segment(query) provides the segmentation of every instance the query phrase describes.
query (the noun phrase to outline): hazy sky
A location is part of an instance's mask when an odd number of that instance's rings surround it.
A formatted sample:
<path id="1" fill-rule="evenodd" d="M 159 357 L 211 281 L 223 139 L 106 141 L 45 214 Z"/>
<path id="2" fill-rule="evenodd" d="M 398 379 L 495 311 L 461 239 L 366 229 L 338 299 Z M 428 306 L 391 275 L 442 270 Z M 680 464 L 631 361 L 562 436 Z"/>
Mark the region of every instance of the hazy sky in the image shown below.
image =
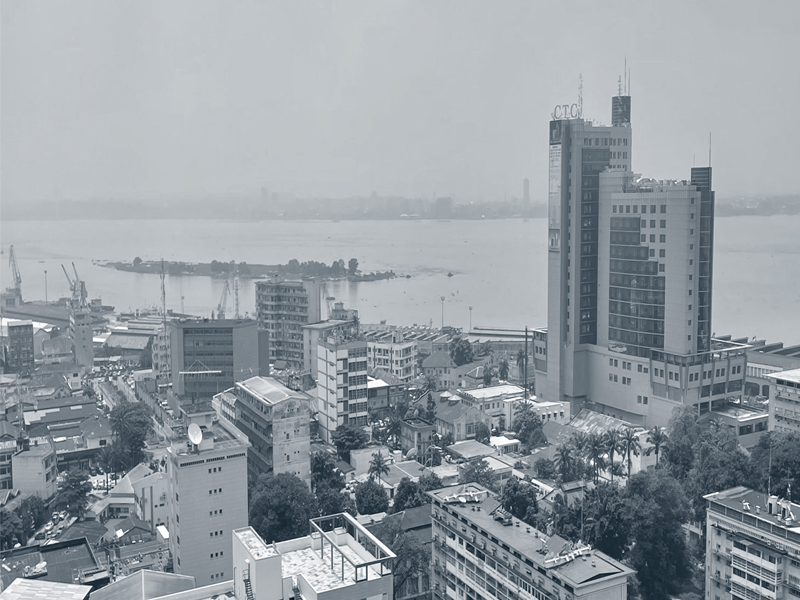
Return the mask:
<path id="1" fill-rule="evenodd" d="M 720 196 L 798 192 L 800 66 L 800 1 L 644 2 L 481 1 L 315 2 L 96 1 L 42 2 L 3 0 L 0 65 L 1 186 L 3 204 L 56 198 L 143 197 L 226 192 L 251 193 L 263 186 L 304 196 L 390 195 L 425 196 L 453 194 L 457 199 L 521 195 L 523 177 L 530 177 L 533 199 L 545 199 L 547 124 L 554 105 L 577 101 L 578 75 L 584 74 L 584 117 L 610 123 L 610 105 L 626 54 L 632 77 L 635 170 L 656 178 L 687 178 L 692 164 L 707 165 L 709 130 L 713 135 L 714 185 Z"/>

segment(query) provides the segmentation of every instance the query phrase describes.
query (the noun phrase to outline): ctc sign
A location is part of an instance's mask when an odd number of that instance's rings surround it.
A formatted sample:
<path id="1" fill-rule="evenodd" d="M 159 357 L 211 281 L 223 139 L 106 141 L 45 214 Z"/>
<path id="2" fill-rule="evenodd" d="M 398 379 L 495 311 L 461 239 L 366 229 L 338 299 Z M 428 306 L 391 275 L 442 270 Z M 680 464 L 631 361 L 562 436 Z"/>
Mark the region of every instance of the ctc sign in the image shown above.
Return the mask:
<path id="1" fill-rule="evenodd" d="M 580 110 L 578 104 L 574 104 L 570 105 L 566 104 L 564 105 L 556 105 L 553 114 L 553 120 L 557 120 L 573 118 L 580 118 Z"/>

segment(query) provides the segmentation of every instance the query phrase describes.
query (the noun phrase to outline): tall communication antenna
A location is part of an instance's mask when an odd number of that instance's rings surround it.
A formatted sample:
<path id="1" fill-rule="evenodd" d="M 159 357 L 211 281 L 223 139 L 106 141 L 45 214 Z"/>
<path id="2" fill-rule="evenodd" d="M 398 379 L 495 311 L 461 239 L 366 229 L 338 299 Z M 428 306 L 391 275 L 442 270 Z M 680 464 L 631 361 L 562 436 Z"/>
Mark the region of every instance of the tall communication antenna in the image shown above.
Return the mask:
<path id="1" fill-rule="evenodd" d="M 625 76 L 625 95 L 628 95 L 628 80 L 627 82 L 628 76 L 627 61 L 627 57 L 625 56 L 624 72 L 623 73 Z"/>
<path id="2" fill-rule="evenodd" d="M 161 262 L 160 280 L 161 282 L 161 300 L 163 336 L 162 340 L 164 353 L 162 351 L 162 356 L 166 355 L 166 349 L 168 337 L 167 324 L 166 302 L 165 283 L 165 265 L 162 257 Z M 162 381 L 167 378 L 166 363 L 162 364 L 160 360 L 158 366 L 159 375 L 161 376 Z"/>
<path id="3" fill-rule="evenodd" d="M 578 103 L 578 114 L 579 118 L 582 118 L 583 96 L 583 83 L 582 74 L 583 73 L 579 74 Z"/>
<path id="4" fill-rule="evenodd" d="M 622 82 L 622 78 L 620 75 L 618 78 L 618 96 L 622 96 L 623 95 Z"/>

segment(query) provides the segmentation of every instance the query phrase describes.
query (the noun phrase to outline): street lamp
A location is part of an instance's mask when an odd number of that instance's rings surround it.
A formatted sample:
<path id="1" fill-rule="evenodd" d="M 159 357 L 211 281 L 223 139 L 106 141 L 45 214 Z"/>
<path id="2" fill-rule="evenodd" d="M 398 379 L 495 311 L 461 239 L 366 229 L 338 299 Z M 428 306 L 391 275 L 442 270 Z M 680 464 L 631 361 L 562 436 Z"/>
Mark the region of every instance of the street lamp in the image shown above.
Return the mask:
<path id="1" fill-rule="evenodd" d="M 442 307 L 442 329 L 444 325 L 444 306 L 445 296 L 441 296 L 440 299 L 441 299 Z"/>
<path id="2" fill-rule="evenodd" d="M 47 303 L 48 298 L 47 297 L 47 271 L 45 268 L 44 272 L 45 284 L 45 300 Z"/>
<path id="3" fill-rule="evenodd" d="M 470 315 L 470 319 L 469 324 L 470 322 L 470 334 L 472 331 L 472 314 L 473 306 L 469 306 Z"/>

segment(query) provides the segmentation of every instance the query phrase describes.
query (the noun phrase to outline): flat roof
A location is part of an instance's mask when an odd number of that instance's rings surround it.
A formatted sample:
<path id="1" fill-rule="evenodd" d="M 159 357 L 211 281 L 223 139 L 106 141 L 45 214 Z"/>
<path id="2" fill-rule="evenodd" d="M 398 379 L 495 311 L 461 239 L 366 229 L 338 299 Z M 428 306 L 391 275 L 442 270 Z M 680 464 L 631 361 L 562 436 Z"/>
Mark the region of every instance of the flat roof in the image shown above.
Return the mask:
<path id="1" fill-rule="evenodd" d="M 800 522 L 796 519 L 800 517 L 800 504 L 794 503 L 781 499 L 777 499 L 778 502 L 791 507 L 791 512 L 797 517 L 791 521 L 778 521 L 779 514 L 769 514 L 768 509 L 769 497 L 764 493 L 758 492 L 743 486 L 733 488 L 703 496 L 707 501 L 716 503 L 752 517 L 771 523 L 773 527 L 780 527 L 796 533 L 800 533 Z M 760 506 L 760 514 L 757 510 Z"/>
<path id="2" fill-rule="evenodd" d="M 766 378 L 775 379 L 779 379 L 796 383 L 800 383 L 800 368 L 795 369 L 766 374 L 765 376 Z"/>
<path id="3" fill-rule="evenodd" d="M 256 560 L 273 556 L 279 555 L 274 545 L 267 545 L 256 533 L 250 526 L 232 531 L 236 536 L 248 550 Z"/>
<path id="4" fill-rule="evenodd" d="M 349 323 L 348 321 L 334 320 L 328 320 L 301 326 L 302 329 L 317 330 L 322 330 L 334 328 L 338 326 L 343 325 Z"/>
<path id="5" fill-rule="evenodd" d="M 274 405 L 284 400 L 290 399 L 303 400 L 306 396 L 283 385 L 273 378 L 255 376 L 235 384 L 262 401 L 269 405 Z"/>
<path id="6" fill-rule="evenodd" d="M 467 390 L 459 390 L 459 394 L 466 395 L 479 400 L 489 398 L 493 398 L 500 395 L 524 395 L 524 388 L 511 384 L 503 384 L 484 388 L 479 388 Z"/>
<path id="7" fill-rule="evenodd" d="M 496 449 L 492 447 L 474 440 L 465 440 L 454 443 L 446 448 L 449 452 L 457 454 L 463 458 L 468 460 L 472 458 L 489 456 L 496 453 Z"/>
<path id="8" fill-rule="evenodd" d="M 0 594 L 0 600 L 86 600 L 92 590 L 92 586 L 70 584 L 34 579 L 28 579 L 20 577 L 12 582 Z"/>

